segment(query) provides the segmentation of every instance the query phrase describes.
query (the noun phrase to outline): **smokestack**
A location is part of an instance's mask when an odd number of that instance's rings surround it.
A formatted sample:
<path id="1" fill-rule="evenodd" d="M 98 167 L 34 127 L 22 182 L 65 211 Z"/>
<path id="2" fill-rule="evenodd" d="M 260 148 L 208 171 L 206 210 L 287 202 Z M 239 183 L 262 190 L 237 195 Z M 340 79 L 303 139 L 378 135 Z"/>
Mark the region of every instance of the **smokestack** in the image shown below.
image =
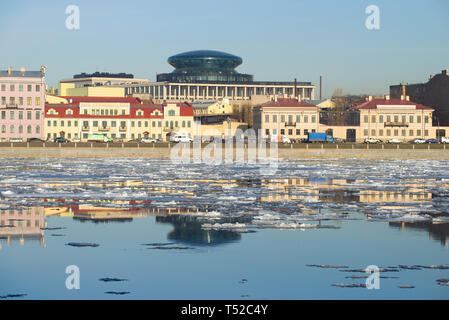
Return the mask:
<path id="1" fill-rule="evenodd" d="M 404 85 L 402 85 L 402 93 L 401 100 L 406 100 L 406 86 Z"/>
<path id="2" fill-rule="evenodd" d="M 320 76 L 320 87 L 319 98 L 321 101 L 322 97 L 322 76 Z"/>

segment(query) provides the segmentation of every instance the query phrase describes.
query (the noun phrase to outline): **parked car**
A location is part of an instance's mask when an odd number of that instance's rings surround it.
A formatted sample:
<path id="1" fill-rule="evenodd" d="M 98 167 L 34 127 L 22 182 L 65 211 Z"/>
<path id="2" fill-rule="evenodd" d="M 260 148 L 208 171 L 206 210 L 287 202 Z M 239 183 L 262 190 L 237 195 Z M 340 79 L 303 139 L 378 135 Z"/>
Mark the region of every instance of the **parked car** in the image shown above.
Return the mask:
<path id="1" fill-rule="evenodd" d="M 149 137 L 147 138 L 143 137 L 145 138 L 141 138 L 140 142 L 145 143 L 153 143 L 157 142 L 157 140 L 153 138 L 149 138 Z"/>
<path id="2" fill-rule="evenodd" d="M 334 143 L 346 143 L 346 140 L 341 138 L 334 137 Z"/>
<path id="3" fill-rule="evenodd" d="M 416 144 L 422 144 L 426 143 L 426 140 L 420 138 L 416 138 L 412 140 L 409 142 Z"/>
<path id="4" fill-rule="evenodd" d="M 28 137 L 27 142 L 44 142 L 46 141 L 39 138 L 29 138 Z"/>
<path id="5" fill-rule="evenodd" d="M 289 138 L 286 136 L 282 135 L 282 143 L 292 143 L 290 139 L 291 138 Z"/>
<path id="6" fill-rule="evenodd" d="M 378 143 L 382 143 L 382 141 L 381 140 L 376 138 L 372 138 L 368 137 L 369 138 L 365 138 L 364 143 L 372 143 L 376 144 Z"/>
<path id="7" fill-rule="evenodd" d="M 9 142 L 23 142 L 23 139 L 21 138 L 9 138 Z"/>
<path id="8" fill-rule="evenodd" d="M 449 137 L 440 137 L 440 142 L 443 143 L 449 143 Z"/>
<path id="9" fill-rule="evenodd" d="M 175 134 L 171 136 L 170 137 L 170 142 L 193 142 L 193 140 L 189 135 L 185 134 Z"/>
<path id="10" fill-rule="evenodd" d="M 435 144 L 439 143 L 440 142 L 436 139 L 428 139 L 427 138 L 426 143 Z"/>
<path id="11" fill-rule="evenodd" d="M 69 140 L 62 137 L 58 137 L 54 139 L 53 142 L 56 143 L 67 143 L 71 142 Z"/>
<path id="12" fill-rule="evenodd" d="M 391 138 L 393 139 L 390 139 L 386 142 L 391 144 L 394 143 L 403 143 L 403 141 L 399 139 L 395 138 Z"/>
<path id="13" fill-rule="evenodd" d="M 133 140 L 129 140 L 128 143 L 138 143 L 141 141 L 138 139 L 131 139 Z"/>

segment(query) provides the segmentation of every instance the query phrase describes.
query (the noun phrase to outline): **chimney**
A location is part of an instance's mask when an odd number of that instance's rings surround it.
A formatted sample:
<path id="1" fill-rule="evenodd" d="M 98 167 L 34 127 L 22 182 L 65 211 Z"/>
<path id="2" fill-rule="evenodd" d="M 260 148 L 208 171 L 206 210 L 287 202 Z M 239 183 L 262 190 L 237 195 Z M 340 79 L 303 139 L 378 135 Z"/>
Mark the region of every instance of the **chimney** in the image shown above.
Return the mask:
<path id="1" fill-rule="evenodd" d="M 322 76 L 320 76 L 320 90 L 319 99 L 322 100 Z"/>
<path id="2" fill-rule="evenodd" d="M 404 85 L 402 85 L 402 90 L 401 101 L 407 100 L 406 99 L 406 86 Z"/>
<path id="3" fill-rule="evenodd" d="M 11 75 L 12 71 L 12 67 L 10 65 L 8 68 L 8 75 Z"/>
<path id="4" fill-rule="evenodd" d="M 25 73 L 26 69 L 23 67 L 21 67 L 20 70 L 21 73 Z"/>
<path id="5" fill-rule="evenodd" d="M 406 101 L 410 101 L 410 97 L 408 96 L 406 96 Z"/>
<path id="6" fill-rule="evenodd" d="M 372 101 L 373 98 L 374 97 L 370 95 L 368 98 L 368 101 Z"/>
<path id="7" fill-rule="evenodd" d="M 388 93 L 385 97 L 385 100 L 389 101 L 390 100 L 390 96 Z"/>

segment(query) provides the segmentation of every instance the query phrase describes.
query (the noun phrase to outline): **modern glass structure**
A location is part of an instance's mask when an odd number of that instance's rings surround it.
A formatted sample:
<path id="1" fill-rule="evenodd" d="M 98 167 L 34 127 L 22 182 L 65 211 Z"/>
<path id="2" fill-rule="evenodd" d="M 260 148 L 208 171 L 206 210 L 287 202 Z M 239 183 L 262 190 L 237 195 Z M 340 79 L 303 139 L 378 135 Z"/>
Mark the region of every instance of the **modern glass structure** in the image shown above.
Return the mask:
<path id="1" fill-rule="evenodd" d="M 157 82 L 167 81 L 169 82 L 188 83 L 248 83 L 253 82 L 253 76 L 248 74 L 241 74 L 233 70 L 243 62 L 242 58 L 237 56 L 222 52 L 210 50 L 200 50 L 181 53 L 168 58 L 168 63 L 176 69 L 171 73 L 157 74 Z"/>

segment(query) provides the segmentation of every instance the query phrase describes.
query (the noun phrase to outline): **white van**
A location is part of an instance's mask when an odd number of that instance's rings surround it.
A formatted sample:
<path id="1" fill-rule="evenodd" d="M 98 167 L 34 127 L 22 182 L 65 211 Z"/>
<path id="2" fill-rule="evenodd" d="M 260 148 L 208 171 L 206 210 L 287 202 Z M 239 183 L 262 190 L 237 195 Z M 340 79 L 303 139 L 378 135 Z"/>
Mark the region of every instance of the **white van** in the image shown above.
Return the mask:
<path id="1" fill-rule="evenodd" d="M 187 134 L 179 133 L 181 134 L 175 134 L 171 136 L 170 137 L 170 142 L 193 142 L 193 139 Z"/>
<path id="2" fill-rule="evenodd" d="M 449 143 L 449 137 L 440 137 L 440 142 L 443 143 Z"/>

